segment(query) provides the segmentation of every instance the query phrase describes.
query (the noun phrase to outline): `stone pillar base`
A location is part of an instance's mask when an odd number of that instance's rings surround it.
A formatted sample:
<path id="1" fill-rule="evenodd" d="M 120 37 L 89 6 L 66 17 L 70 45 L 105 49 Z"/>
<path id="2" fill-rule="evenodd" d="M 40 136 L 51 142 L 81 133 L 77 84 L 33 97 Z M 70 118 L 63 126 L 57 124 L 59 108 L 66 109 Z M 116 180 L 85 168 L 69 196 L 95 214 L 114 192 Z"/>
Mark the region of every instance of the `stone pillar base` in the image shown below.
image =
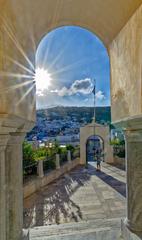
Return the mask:
<path id="1" fill-rule="evenodd" d="M 23 233 L 22 240 L 29 240 L 29 229 L 23 229 Z"/>
<path id="2" fill-rule="evenodd" d="M 138 233 L 138 234 L 132 232 L 128 227 L 126 223 L 126 220 L 122 220 L 121 223 L 121 228 L 122 236 L 124 240 L 141 240 L 142 238 L 142 233 Z"/>

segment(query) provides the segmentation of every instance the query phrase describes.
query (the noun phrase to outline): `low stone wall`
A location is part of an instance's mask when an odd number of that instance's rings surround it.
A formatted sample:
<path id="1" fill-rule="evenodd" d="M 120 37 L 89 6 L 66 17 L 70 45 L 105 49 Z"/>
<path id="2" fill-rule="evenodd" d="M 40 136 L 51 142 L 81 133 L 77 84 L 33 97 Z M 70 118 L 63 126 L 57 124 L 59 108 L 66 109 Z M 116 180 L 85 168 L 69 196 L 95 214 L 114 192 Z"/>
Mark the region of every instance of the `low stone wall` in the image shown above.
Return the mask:
<path id="1" fill-rule="evenodd" d="M 114 162 L 113 163 L 125 169 L 125 158 L 121 158 L 117 156 L 112 157 L 114 158 Z"/>
<path id="2" fill-rule="evenodd" d="M 59 177 L 68 172 L 74 168 L 78 165 L 80 164 L 80 159 L 78 158 L 70 162 L 65 163 L 65 164 L 58 169 L 52 171 L 46 175 L 45 175 L 41 178 L 42 177 L 38 177 L 26 183 L 25 183 L 23 191 L 24 191 L 24 198 L 26 198 L 48 184 L 59 178 Z"/>

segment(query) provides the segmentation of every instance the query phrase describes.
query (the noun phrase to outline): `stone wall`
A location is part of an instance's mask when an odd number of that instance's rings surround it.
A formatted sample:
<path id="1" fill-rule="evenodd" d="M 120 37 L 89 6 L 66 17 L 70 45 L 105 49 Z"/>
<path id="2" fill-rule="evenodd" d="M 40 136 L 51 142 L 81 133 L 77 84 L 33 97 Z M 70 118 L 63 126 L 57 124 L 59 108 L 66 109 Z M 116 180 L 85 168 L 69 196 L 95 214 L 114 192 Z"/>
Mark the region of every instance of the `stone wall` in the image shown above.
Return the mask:
<path id="1" fill-rule="evenodd" d="M 24 198 L 29 197 L 29 196 L 37 191 L 43 187 L 57 179 L 64 174 L 68 172 L 74 168 L 78 165 L 79 165 L 79 158 L 76 159 L 70 162 L 68 162 L 62 166 L 57 171 L 57 169 L 52 171 L 46 175 L 42 177 L 43 178 L 38 177 L 34 179 L 33 179 L 25 184 L 24 187 L 23 192 L 24 190 Z"/>
<path id="2" fill-rule="evenodd" d="M 123 168 L 124 170 L 125 168 L 125 158 L 121 158 L 117 156 L 115 156 L 113 157 L 114 161 L 113 164 L 117 166 L 119 166 Z"/>
<path id="3" fill-rule="evenodd" d="M 142 12 L 142 4 L 134 14 L 112 43 L 110 47 L 111 75 L 111 88 L 112 96 L 111 94 L 112 104 L 112 120 L 113 122 L 130 117 L 134 117 L 142 114 L 142 75 L 141 71 L 142 67 Z"/>

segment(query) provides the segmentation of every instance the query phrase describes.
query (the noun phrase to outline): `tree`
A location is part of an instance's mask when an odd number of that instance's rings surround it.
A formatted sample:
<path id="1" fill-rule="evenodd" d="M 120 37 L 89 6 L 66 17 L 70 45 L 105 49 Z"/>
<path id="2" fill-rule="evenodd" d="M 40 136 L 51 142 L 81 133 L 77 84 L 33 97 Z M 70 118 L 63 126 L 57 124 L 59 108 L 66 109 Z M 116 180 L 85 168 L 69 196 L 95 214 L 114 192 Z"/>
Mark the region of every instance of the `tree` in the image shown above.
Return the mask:
<path id="1" fill-rule="evenodd" d="M 34 152 L 31 144 L 26 141 L 24 141 L 23 146 L 23 165 L 24 167 L 29 166 L 29 165 L 34 163 L 35 161 L 34 156 Z"/>

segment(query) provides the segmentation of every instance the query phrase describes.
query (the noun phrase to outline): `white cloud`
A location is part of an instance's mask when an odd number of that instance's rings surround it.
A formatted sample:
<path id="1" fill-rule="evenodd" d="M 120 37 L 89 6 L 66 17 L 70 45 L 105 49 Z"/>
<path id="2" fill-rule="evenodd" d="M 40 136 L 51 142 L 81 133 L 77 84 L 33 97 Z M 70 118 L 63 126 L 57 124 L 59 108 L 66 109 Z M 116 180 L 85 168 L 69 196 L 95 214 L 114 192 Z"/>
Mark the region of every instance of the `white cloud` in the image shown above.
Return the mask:
<path id="1" fill-rule="evenodd" d="M 41 90 L 36 90 L 36 92 L 37 96 L 41 97 L 45 95 L 44 94 Z"/>
<path id="2" fill-rule="evenodd" d="M 93 101 L 93 95 L 92 91 L 94 87 L 94 83 L 93 82 L 90 78 L 85 78 L 87 79 L 78 80 L 74 81 L 68 88 L 66 87 L 65 86 L 60 89 L 57 88 L 53 89 L 54 88 L 46 89 L 43 91 L 37 91 L 37 107 L 39 108 L 52 105 L 76 105 L 77 102 L 78 104 L 78 99 L 79 99 L 78 95 L 82 94 L 81 99 L 82 104 L 87 105 L 92 105 Z M 105 103 L 106 97 L 103 91 L 99 90 L 96 93 L 95 97 L 97 102 L 97 104 L 101 104 Z M 63 96 L 68 96 L 69 98 L 64 99 Z"/>
<path id="3" fill-rule="evenodd" d="M 63 97 L 64 96 L 70 96 L 74 95 L 78 93 L 86 94 L 90 94 L 92 91 L 93 87 L 93 83 L 91 79 L 89 78 L 85 78 L 87 79 L 78 80 L 74 81 L 70 87 L 69 88 L 65 87 L 63 87 L 63 88 L 59 90 L 55 89 L 56 90 L 52 90 L 49 92 L 54 92 L 58 93 L 58 95 Z"/>
<path id="4" fill-rule="evenodd" d="M 70 87 L 69 88 L 65 87 L 64 87 L 60 89 L 50 90 L 50 93 L 55 93 L 59 96 L 62 97 L 67 96 L 71 96 L 76 94 L 77 96 L 80 92 L 81 93 L 85 95 L 91 94 L 94 87 L 93 81 L 89 78 L 84 78 L 86 79 L 78 80 L 74 81 Z M 96 100 L 102 101 L 106 99 L 104 92 L 103 92 L 100 90 L 95 94 Z M 87 98 L 83 101 L 88 101 L 89 99 Z"/>
<path id="5" fill-rule="evenodd" d="M 95 95 L 96 99 L 102 101 L 106 99 L 104 98 L 106 98 L 104 93 L 102 91 L 98 91 Z"/>
<path id="6" fill-rule="evenodd" d="M 51 93 L 58 93 L 60 91 L 57 89 L 53 90 L 50 90 Z"/>

